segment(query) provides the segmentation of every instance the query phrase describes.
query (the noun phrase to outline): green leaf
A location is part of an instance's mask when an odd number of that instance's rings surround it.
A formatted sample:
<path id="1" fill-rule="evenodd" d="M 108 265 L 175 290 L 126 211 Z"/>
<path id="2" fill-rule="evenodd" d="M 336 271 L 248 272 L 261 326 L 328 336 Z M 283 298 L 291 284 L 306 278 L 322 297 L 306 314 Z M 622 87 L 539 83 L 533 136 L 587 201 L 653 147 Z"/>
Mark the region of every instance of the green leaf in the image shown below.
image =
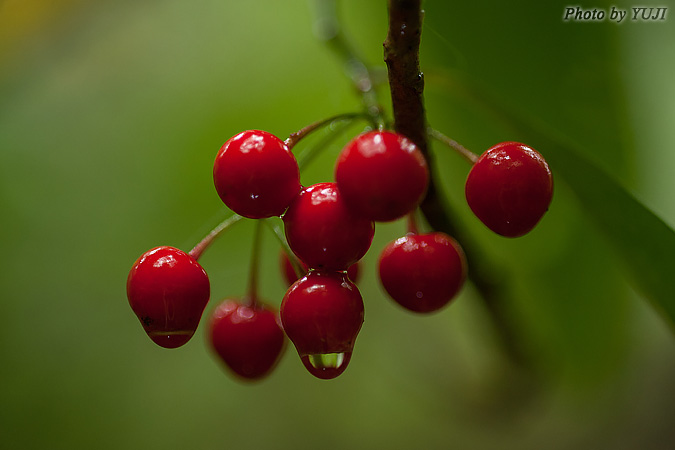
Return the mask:
<path id="1" fill-rule="evenodd" d="M 540 149 L 555 172 L 561 176 L 574 192 L 587 215 L 606 238 L 622 265 L 630 281 L 638 292 L 651 302 L 674 330 L 675 327 L 675 231 L 637 199 L 616 180 L 587 157 L 581 146 L 551 127 L 532 118 L 525 118 L 505 108 L 493 99 L 488 102 L 469 84 L 464 83 L 461 87 L 484 106 L 488 105 L 497 116 L 517 132 L 526 136 L 535 148 Z"/>
<path id="2" fill-rule="evenodd" d="M 547 136 L 542 134 L 535 139 L 543 141 L 547 152 L 547 156 L 575 192 L 586 212 L 607 238 L 626 270 L 637 290 L 645 296 L 669 321 L 671 326 L 675 325 L 675 253 L 675 232 L 610 176 L 577 151 L 578 146 L 564 139 Z"/>

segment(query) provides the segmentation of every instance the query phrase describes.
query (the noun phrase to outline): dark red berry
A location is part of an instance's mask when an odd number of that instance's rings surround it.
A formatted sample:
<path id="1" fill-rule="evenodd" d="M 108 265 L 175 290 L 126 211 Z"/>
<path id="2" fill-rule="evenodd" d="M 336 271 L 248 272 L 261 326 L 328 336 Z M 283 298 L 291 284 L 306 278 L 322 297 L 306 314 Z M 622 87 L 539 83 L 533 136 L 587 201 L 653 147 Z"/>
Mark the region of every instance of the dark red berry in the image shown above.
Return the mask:
<path id="1" fill-rule="evenodd" d="M 364 319 L 364 306 L 359 290 L 344 273 L 312 271 L 291 286 L 284 297 L 279 311 L 285 332 L 295 346 L 304 365 L 311 374 L 322 379 L 332 379 L 343 373 L 350 361 L 355 341 Z"/>
<path id="2" fill-rule="evenodd" d="M 467 269 L 464 253 L 459 244 L 449 236 L 440 232 L 433 232 L 428 234 L 409 234 L 388 244 L 381 254 L 379 264 L 379 276 L 383 286 L 391 298 L 408 310 L 420 313 L 430 313 L 440 309 L 456 296 L 465 281 Z"/>
<path id="3" fill-rule="evenodd" d="M 222 146 L 215 159 L 213 174 L 216 189 L 223 202 L 237 214 L 250 218 L 262 218 L 282 215 L 289 204 L 301 189 L 298 166 L 294 156 L 284 142 L 268 132 L 256 130 L 249 130 L 232 137 Z"/>
<path id="4" fill-rule="evenodd" d="M 296 281 L 299 279 L 292 264 L 285 251 L 280 251 L 280 263 L 283 276 L 289 287 Z M 360 273 L 360 263 L 356 262 L 347 268 L 347 274 L 350 280 L 357 284 Z M 305 274 L 309 271 L 309 267 L 305 263 L 301 262 L 300 263 L 303 269 L 303 274 Z"/>
<path id="5" fill-rule="evenodd" d="M 532 148 L 518 142 L 503 142 L 488 149 L 476 162 L 469 173 L 465 187 L 466 200 L 474 213 L 489 229 L 505 237 L 516 237 L 524 235 L 534 228 L 548 209 L 553 193 L 553 184 L 552 175 L 544 158 Z"/>
<path id="6" fill-rule="evenodd" d="M 291 204 L 283 217 L 286 237 L 289 245 L 298 258 L 311 268 L 330 271 L 340 271 L 345 270 L 364 256 L 370 246 L 374 232 L 374 225 L 372 221 L 356 215 L 345 205 L 335 183 L 319 183 L 304 189 Z"/>
<path id="7" fill-rule="evenodd" d="M 274 310 L 267 306 L 258 303 L 251 305 L 235 299 L 226 299 L 213 312 L 210 323 L 209 336 L 212 347 L 229 369 L 241 378 L 248 380 L 260 379 L 268 375 L 278 362 L 285 348 L 285 335 L 281 327 L 279 318 Z"/>
<path id="8" fill-rule="evenodd" d="M 347 144 L 337 159 L 335 170 L 335 180 L 346 204 L 360 215 L 375 221 L 390 221 L 400 218 L 415 209 L 422 199 L 427 189 L 429 175 L 426 162 L 422 154 L 412 141 L 399 134 L 388 131 L 372 131 L 360 135 Z"/>
<path id="9" fill-rule="evenodd" d="M 210 286 L 208 276 L 200 264 L 188 254 L 176 248 L 165 246 L 161 246 L 150 250 L 142 255 L 135 263 L 129 273 L 127 283 L 127 294 L 130 306 L 137 316 L 149 337 L 157 344 L 166 348 L 175 348 L 183 345 L 192 337 L 199 323 L 201 316 L 210 296 Z"/>

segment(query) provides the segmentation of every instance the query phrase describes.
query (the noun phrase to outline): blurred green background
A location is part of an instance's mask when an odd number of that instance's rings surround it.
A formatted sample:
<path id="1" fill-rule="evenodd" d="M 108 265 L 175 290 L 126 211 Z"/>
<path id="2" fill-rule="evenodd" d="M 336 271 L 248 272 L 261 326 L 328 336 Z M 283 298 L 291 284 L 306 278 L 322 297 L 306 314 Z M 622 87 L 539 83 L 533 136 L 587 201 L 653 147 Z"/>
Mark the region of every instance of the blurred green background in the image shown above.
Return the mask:
<path id="1" fill-rule="evenodd" d="M 378 254 L 385 244 L 405 231 L 401 222 L 378 226 L 360 284 L 367 317 L 347 372 L 331 382 L 316 380 L 305 371 L 291 345 L 274 373 L 262 382 L 246 385 L 232 378 L 212 355 L 201 329 L 185 347 L 169 351 L 155 346 L 144 333 L 125 298 L 126 275 L 137 256 L 155 245 L 172 245 L 188 250 L 227 214 L 211 183 L 212 158 L 225 140 L 244 129 L 259 128 L 283 137 L 316 120 L 359 109 L 360 104 L 338 60 L 313 36 L 312 2 L 148 1 L 0 0 L 0 197 L 2 237 L 0 328 L 0 447 L 9 449 L 342 448 L 435 449 L 669 449 L 675 447 L 675 342 L 671 329 L 630 285 L 606 240 L 584 213 L 567 180 L 557 175 L 553 205 L 537 229 L 525 237 L 509 241 L 490 234 L 469 213 L 462 194 L 468 165 L 440 145 L 433 148 L 446 196 L 491 258 L 508 268 L 507 316 L 531 371 L 524 372 L 510 363 L 480 299 L 470 284 L 447 310 L 425 318 L 404 312 L 384 296 L 374 273 Z M 565 2 L 426 1 L 421 61 L 426 78 L 426 103 L 430 124 L 478 152 L 498 142 L 517 138 L 499 120 L 465 98 L 453 80 L 458 73 L 524 115 L 537 118 L 582 144 L 589 157 L 669 224 L 675 227 L 675 83 L 675 32 L 672 1 L 658 4 L 669 9 L 665 22 L 577 23 L 563 21 Z M 224 234 L 201 259 L 212 280 L 211 310 L 219 299 L 245 293 L 252 223 L 243 221 Z M 388 22 L 385 1 L 342 0 L 338 2 L 345 33 L 369 63 L 383 71 L 382 46 Z M 278 245 L 270 234 L 265 235 L 261 295 L 278 306 L 285 290 L 277 265 Z M 304 184 L 331 180 L 333 160 L 346 140 L 363 129 L 359 123 L 314 161 L 301 176 Z M 583 8 L 631 8 L 634 3 L 584 2 Z M 389 104 L 386 88 L 381 90 L 381 102 Z"/>

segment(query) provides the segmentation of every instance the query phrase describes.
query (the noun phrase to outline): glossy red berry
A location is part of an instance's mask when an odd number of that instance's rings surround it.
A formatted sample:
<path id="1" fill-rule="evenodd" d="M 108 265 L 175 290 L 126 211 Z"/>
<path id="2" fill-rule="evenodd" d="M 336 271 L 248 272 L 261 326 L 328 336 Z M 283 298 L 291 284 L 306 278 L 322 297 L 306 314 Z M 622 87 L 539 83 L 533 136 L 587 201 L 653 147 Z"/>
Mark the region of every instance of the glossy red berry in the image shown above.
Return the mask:
<path id="1" fill-rule="evenodd" d="M 285 348 L 285 335 L 281 327 L 279 318 L 274 310 L 267 306 L 258 303 L 251 305 L 236 299 L 226 299 L 213 312 L 210 322 L 209 337 L 212 348 L 233 373 L 246 380 L 255 380 L 263 378 L 271 372 L 279 360 Z"/>
<path id="2" fill-rule="evenodd" d="M 364 306 L 359 290 L 347 277 L 344 273 L 312 271 L 291 286 L 284 297 L 279 311 L 285 332 L 295 346 L 304 365 L 311 374 L 322 379 L 332 379 L 343 373 L 350 361 L 355 341 L 364 320 Z"/>
<path id="3" fill-rule="evenodd" d="M 292 264 L 285 251 L 280 251 L 280 265 L 283 276 L 289 287 L 296 281 L 299 279 Z M 360 262 L 356 262 L 347 268 L 347 274 L 350 280 L 356 283 L 358 282 L 360 273 Z M 309 271 L 309 267 L 304 263 L 300 262 L 305 275 Z"/>
<path id="4" fill-rule="evenodd" d="M 388 131 L 372 131 L 360 135 L 347 144 L 337 159 L 335 170 L 335 179 L 339 189 L 349 207 L 360 215 L 375 221 L 390 221 L 400 218 L 415 209 L 421 201 L 427 189 L 429 176 L 427 164 L 422 154 L 415 144 L 402 135 Z"/>
<path id="5" fill-rule="evenodd" d="M 199 323 L 201 316 L 210 296 L 210 286 L 208 277 L 201 265 L 188 254 L 176 248 L 165 246 L 161 246 L 150 250 L 142 255 L 135 263 L 129 273 L 127 281 L 127 294 L 130 306 L 137 316 L 149 337 L 157 344 L 166 348 L 175 348 L 183 345 L 192 337 Z"/>
<path id="6" fill-rule="evenodd" d="M 362 258 L 369 249 L 374 233 L 374 225 L 372 221 L 356 215 L 345 205 L 335 183 L 319 183 L 304 189 L 293 201 L 284 215 L 285 234 L 289 245 L 298 258 L 311 268 L 330 271 L 343 271 Z"/>
<path id="7" fill-rule="evenodd" d="M 383 286 L 391 298 L 408 310 L 420 313 L 429 313 L 441 309 L 456 296 L 465 281 L 467 269 L 464 253 L 459 244 L 448 235 L 440 232 L 433 232 L 426 234 L 409 234 L 388 244 L 381 254 L 379 264 L 379 276 Z"/>
<path id="8" fill-rule="evenodd" d="M 268 132 L 256 130 L 249 130 L 232 137 L 220 149 L 215 160 L 213 174 L 216 190 L 223 202 L 237 214 L 250 218 L 262 218 L 282 215 L 289 204 L 301 189 L 298 166 L 294 156 L 284 142 Z"/>
<path id="9" fill-rule="evenodd" d="M 523 144 L 515 142 L 503 142 L 488 149 L 476 162 L 469 173 L 465 187 L 466 200 L 474 213 L 489 229 L 505 237 L 516 237 L 524 235 L 534 228 L 548 209 L 553 193 L 553 184 L 552 175 L 544 158 L 535 150 Z"/>

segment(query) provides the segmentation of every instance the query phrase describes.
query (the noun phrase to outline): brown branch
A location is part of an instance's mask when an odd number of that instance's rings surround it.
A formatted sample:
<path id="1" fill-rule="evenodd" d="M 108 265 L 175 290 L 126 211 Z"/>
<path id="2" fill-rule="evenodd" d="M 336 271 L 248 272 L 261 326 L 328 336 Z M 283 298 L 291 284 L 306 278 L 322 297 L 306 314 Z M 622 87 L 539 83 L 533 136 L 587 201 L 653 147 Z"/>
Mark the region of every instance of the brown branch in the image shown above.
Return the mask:
<path id="1" fill-rule="evenodd" d="M 384 43 L 384 60 L 387 66 L 391 93 L 394 118 L 394 124 L 396 131 L 406 136 L 414 142 L 426 156 L 427 152 L 426 119 L 423 101 L 424 79 L 420 70 L 419 59 L 419 49 L 421 34 L 422 16 L 420 0 L 389 0 L 389 29 L 387 37 Z"/>
<path id="2" fill-rule="evenodd" d="M 431 228 L 453 235 L 461 243 L 467 256 L 469 268 L 469 277 L 480 293 L 497 332 L 498 338 L 506 353 L 518 366 L 527 368 L 530 364 L 519 343 L 518 335 L 513 328 L 513 322 L 507 317 L 504 307 L 507 289 L 503 280 L 507 271 L 496 267 L 464 227 L 457 226 L 458 220 L 451 213 L 451 209 L 445 201 L 433 175 L 433 160 L 429 151 L 426 118 L 423 99 L 424 81 L 419 62 L 419 49 L 421 37 L 422 17 L 421 0 L 389 0 L 389 28 L 387 37 L 384 43 L 384 60 L 387 65 L 393 109 L 395 130 L 412 140 L 423 153 L 430 167 L 431 176 L 427 193 L 420 207 Z"/>

